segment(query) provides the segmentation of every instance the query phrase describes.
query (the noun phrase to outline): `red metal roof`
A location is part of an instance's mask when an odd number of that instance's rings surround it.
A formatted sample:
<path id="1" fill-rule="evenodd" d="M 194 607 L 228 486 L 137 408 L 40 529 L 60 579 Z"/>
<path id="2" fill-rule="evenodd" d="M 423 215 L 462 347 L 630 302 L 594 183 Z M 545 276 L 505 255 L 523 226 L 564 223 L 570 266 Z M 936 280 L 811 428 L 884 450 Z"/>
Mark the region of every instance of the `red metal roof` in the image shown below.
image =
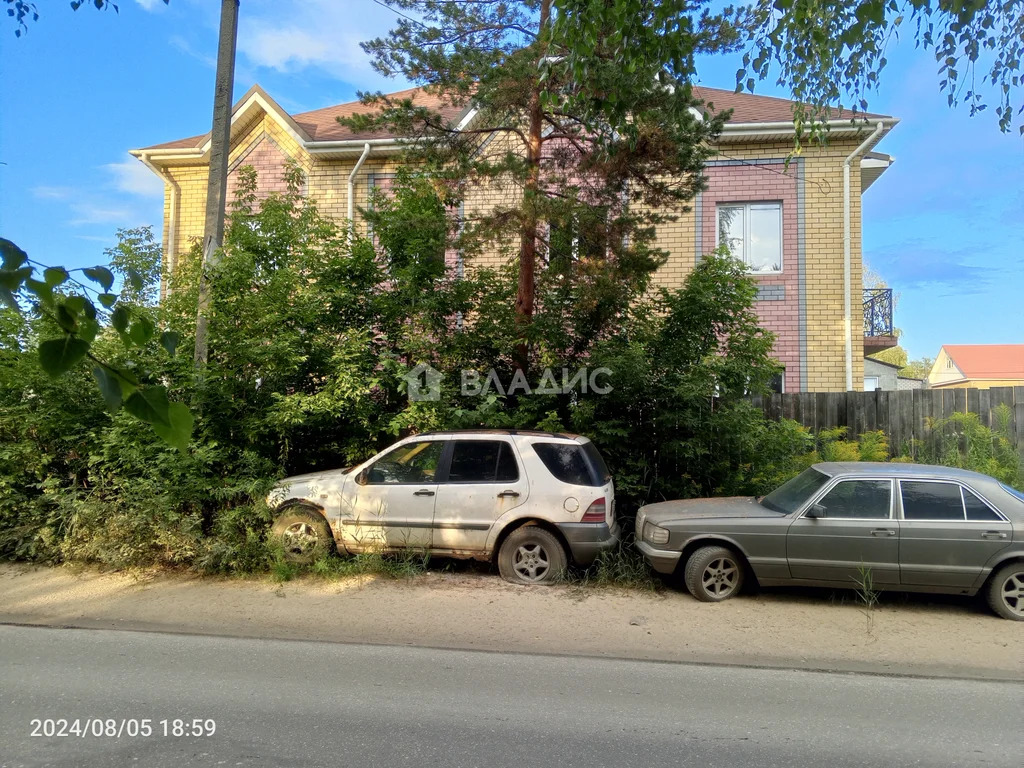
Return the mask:
<path id="1" fill-rule="evenodd" d="M 1011 380 L 1024 379 L 1024 344 L 985 344 L 981 345 L 944 345 L 943 349 L 967 379 L 982 379 Z"/>
<path id="2" fill-rule="evenodd" d="M 786 123 L 792 120 L 793 100 L 757 95 L 695 85 L 694 93 L 717 111 L 732 109 L 729 125 L 772 122 Z M 385 132 L 355 132 L 337 122 L 338 117 L 346 117 L 368 110 L 359 100 L 292 115 L 292 119 L 316 142 L 366 139 L 371 138 L 394 138 Z M 466 109 L 445 104 L 439 96 L 426 93 L 422 88 L 411 88 L 388 95 L 393 98 L 412 98 L 414 102 L 438 110 L 448 120 L 455 121 Z M 150 146 L 143 150 L 194 149 L 202 147 L 210 136 L 205 134 Z M 838 111 L 832 114 L 832 119 L 847 119 L 853 116 L 850 111 Z M 860 118 L 884 118 L 888 116 L 870 113 L 857 113 Z"/>

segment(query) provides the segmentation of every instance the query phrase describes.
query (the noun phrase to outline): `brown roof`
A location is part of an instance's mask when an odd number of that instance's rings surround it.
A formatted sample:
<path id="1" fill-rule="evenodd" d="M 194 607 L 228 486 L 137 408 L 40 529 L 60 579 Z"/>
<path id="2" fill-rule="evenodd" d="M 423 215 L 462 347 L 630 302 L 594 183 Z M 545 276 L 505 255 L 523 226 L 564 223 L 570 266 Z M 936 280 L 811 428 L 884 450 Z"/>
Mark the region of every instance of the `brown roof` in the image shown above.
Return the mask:
<path id="1" fill-rule="evenodd" d="M 737 93 L 733 91 L 702 86 L 694 86 L 694 94 L 707 104 L 713 104 L 715 111 L 733 110 L 728 123 L 733 124 L 771 122 L 792 122 L 794 101 L 782 98 L 744 93 Z M 850 119 L 854 114 L 848 110 L 834 110 L 830 119 Z M 856 116 L 860 118 L 886 118 L 890 116 L 871 113 L 858 112 Z"/>
<path id="2" fill-rule="evenodd" d="M 307 132 L 313 141 L 333 141 L 372 138 L 389 138 L 388 134 L 380 132 L 375 133 L 363 132 L 356 133 L 337 122 L 337 117 L 350 117 L 355 114 L 369 111 L 367 106 L 357 101 L 338 105 L 293 115 L 293 119 Z M 446 120 L 455 121 L 465 112 L 465 107 L 459 107 L 446 104 L 441 97 L 426 92 L 421 88 L 412 88 L 387 95 L 391 98 L 397 99 L 411 98 L 416 106 L 424 106 L 438 111 Z"/>
<path id="3" fill-rule="evenodd" d="M 774 122 L 784 123 L 791 121 L 793 102 L 787 99 L 743 93 L 695 85 L 694 93 L 707 104 L 712 104 L 717 111 L 733 110 L 728 124 Z M 376 138 L 392 138 L 390 134 L 383 132 L 355 132 L 337 122 L 337 117 L 348 117 L 368 109 L 359 100 L 292 115 L 291 117 L 315 142 L 353 140 Z M 465 108 L 445 104 L 440 96 L 426 93 L 422 88 L 411 88 L 388 95 L 392 98 L 412 98 L 416 104 L 436 109 L 448 120 L 454 121 L 465 112 Z M 180 149 L 196 149 L 202 147 L 210 136 L 206 134 L 150 146 L 145 150 Z M 838 111 L 832 115 L 833 119 L 847 119 L 853 115 L 848 111 Z M 869 113 L 858 113 L 858 117 L 884 118 L 888 116 Z"/>
<path id="4" fill-rule="evenodd" d="M 944 345 L 943 349 L 967 379 L 988 379 L 1009 380 L 1024 379 L 1024 344 L 991 344 L 987 345 Z"/>

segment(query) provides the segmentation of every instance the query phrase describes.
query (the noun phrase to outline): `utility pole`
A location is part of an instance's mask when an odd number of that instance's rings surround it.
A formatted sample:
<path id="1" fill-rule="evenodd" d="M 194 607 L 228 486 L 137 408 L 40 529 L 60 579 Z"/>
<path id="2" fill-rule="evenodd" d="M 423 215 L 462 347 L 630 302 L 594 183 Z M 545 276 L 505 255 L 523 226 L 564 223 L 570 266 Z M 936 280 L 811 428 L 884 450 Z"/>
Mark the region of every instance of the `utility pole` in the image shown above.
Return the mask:
<path id="1" fill-rule="evenodd" d="M 215 88 L 202 260 L 198 298 L 194 362 L 197 369 L 205 366 L 208 356 L 208 326 L 212 295 L 210 272 L 215 265 L 218 251 L 223 242 L 232 102 L 236 48 L 239 0 L 222 0 Z"/>

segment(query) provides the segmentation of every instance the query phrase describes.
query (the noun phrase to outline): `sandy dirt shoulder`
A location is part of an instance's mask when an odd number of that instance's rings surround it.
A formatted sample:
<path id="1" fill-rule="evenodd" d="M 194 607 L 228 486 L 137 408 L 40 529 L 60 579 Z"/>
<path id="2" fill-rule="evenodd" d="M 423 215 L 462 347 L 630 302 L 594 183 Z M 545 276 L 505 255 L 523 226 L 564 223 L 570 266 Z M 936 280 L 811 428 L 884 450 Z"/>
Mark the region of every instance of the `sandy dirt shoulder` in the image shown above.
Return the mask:
<path id="1" fill-rule="evenodd" d="M 823 592 L 770 591 L 709 606 L 676 591 L 653 593 L 567 586 L 527 588 L 508 584 L 491 575 L 433 572 L 404 582 L 365 576 L 330 582 L 310 577 L 282 584 L 256 579 L 215 579 L 163 574 L 102 573 L 91 570 L 0 564 L 0 623 L 162 631 L 266 638 L 405 645 L 514 652 L 586 655 L 636 659 L 998 679 L 1024 680 L 1024 624 L 991 617 L 976 601 L 888 597 L 867 616 L 850 595 L 838 600 Z"/>

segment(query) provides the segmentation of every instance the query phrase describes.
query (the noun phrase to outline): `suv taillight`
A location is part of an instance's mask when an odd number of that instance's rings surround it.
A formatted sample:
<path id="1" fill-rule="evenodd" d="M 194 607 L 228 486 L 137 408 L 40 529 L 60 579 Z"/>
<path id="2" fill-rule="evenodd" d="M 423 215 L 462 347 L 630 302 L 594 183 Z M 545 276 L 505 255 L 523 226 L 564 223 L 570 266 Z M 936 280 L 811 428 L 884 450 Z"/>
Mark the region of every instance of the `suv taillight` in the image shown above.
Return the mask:
<path id="1" fill-rule="evenodd" d="M 590 504 L 583 516 L 581 522 L 588 523 L 600 523 L 605 522 L 606 516 L 606 504 L 605 499 L 601 497 Z"/>

